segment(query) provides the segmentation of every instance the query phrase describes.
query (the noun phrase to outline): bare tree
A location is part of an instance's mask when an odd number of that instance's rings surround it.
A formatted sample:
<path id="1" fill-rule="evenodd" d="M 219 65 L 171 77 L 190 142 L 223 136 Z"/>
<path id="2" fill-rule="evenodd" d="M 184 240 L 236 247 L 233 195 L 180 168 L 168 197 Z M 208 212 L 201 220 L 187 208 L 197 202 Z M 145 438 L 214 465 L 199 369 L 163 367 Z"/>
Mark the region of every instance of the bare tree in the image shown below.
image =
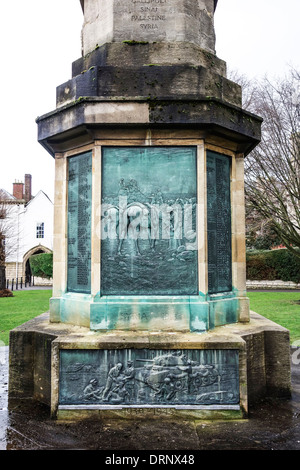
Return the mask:
<path id="1" fill-rule="evenodd" d="M 243 105 L 249 110 L 261 116 L 264 120 L 262 127 L 262 141 L 245 160 L 245 183 L 246 203 L 248 210 L 253 214 L 258 214 L 276 233 L 286 247 L 300 257 L 300 252 L 294 248 L 300 248 L 300 72 L 291 68 L 284 79 L 270 80 L 267 77 L 259 81 L 252 83 L 248 80 L 246 91 L 246 100 Z"/>
<path id="2" fill-rule="evenodd" d="M 242 74 L 237 70 L 228 70 L 228 78 L 234 82 L 239 84 L 242 89 L 242 93 L 243 109 L 250 111 L 255 112 L 255 97 L 256 89 L 258 85 L 257 80 L 253 80 L 246 76 L 247 75 Z"/>
<path id="3" fill-rule="evenodd" d="M 18 228 L 16 224 L 17 219 L 16 215 L 18 211 L 18 207 L 13 199 L 10 199 L 9 195 L 0 189 L 0 291 L 3 291 L 6 287 L 5 267 L 8 256 L 15 254 L 16 248 L 16 239 L 18 236 Z"/>
<path id="4" fill-rule="evenodd" d="M 5 269 L 5 231 L 4 226 L 7 212 L 6 207 L 3 201 L 0 201 L 0 291 L 1 291 L 6 288 Z M 0 190 L 0 200 L 2 195 Z"/>

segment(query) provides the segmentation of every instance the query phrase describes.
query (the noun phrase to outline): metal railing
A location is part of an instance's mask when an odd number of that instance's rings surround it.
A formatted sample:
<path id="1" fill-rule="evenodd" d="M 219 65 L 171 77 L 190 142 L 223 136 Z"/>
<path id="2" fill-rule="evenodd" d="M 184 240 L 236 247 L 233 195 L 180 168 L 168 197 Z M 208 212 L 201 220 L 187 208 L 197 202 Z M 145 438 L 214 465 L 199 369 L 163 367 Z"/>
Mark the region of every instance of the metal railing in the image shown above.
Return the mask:
<path id="1" fill-rule="evenodd" d="M 26 276 L 25 281 L 23 281 L 23 277 L 18 278 L 9 280 L 10 279 L 6 279 L 6 288 L 9 290 L 14 291 L 12 290 L 17 290 L 29 287 L 34 286 L 34 277 L 32 276 L 28 278 Z"/>

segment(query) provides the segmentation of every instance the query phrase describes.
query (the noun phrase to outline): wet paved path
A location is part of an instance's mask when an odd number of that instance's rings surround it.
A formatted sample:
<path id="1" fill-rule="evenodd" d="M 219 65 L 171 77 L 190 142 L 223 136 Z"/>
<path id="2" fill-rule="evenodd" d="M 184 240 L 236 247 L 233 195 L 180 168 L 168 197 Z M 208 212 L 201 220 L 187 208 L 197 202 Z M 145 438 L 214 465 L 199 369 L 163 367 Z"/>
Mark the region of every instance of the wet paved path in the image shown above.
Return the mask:
<path id="1" fill-rule="evenodd" d="M 199 450 L 300 450 L 300 363 L 300 350 L 292 351 L 292 398 L 288 400 L 268 400 L 255 406 L 250 409 L 249 419 L 232 421 L 212 421 L 130 420 L 107 420 L 72 422 L 58 422 L 50 419 L 48 409 L 38 404 L 7 411 L 7 393 L 8 387 L 7 364 L 8 348 L 0 348 L 0 450 L 89 450 L 130 451 L 150 450 L 169 451 L 184 450 L 188 452 Z"/>

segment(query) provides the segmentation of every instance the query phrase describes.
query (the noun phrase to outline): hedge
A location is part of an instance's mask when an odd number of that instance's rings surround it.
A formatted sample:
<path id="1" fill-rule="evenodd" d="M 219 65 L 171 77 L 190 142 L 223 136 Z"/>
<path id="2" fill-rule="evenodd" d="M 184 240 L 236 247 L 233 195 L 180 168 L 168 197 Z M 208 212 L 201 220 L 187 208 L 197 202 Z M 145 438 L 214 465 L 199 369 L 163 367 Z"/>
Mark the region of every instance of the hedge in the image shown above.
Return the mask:
<path id="1" fill-rule="evenodd" d="M 274 280 L 291 281 L 296 283 L 300 283 L 300 259 L 287 249 L 280 249 L 276 250 L 268 250 L 247 252 L 246 263 L 246 275 L 248 280 Z"/>
<path id="2" fill-rule="evenodd" d="M 287 249 L 279 249 L 277 250 L 266 250 L 248 251 L 246 257 L 246 275 L 248 280 L 274 280 L 291 281 L 296 283 L 300 283 L 300 258 L 297 257 Z M 32 256 L 30 259 L 30 264 L 33 276 L 51 279 L 53 274 L 53 253 L 45 253 Z"/>
<path id="3" fill-rule="evenodd" d="M 53 274 L 53 254 L 51 253 L 44 253 L 42 254 L 34 255 L 30 257 L 30 265 L 32 273 L 33 276 L 45 278 L 49 279 L 52 278 Z"/>

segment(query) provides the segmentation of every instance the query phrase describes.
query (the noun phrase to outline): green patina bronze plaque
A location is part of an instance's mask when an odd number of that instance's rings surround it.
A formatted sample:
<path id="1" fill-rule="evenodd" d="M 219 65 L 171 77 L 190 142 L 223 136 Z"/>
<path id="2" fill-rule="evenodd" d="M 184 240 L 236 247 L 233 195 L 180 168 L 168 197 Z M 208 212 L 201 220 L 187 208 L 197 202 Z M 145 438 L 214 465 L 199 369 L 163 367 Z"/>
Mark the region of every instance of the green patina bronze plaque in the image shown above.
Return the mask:
<path id="1" fill-rule="evenodd" d="M 235 349 L 193 350 L 159 350 L 137 349 L 125 349 L 121 350 L 60 350 L 60 378 L 59 405 L 135 405 L 162 406 L 189 405 L 239 405 L 239 351 Z"/>
<path id="2" fill-rule="evenodd" d="M 68 175 L 68 243 L 67 288 L 69 292 L 86 293 L 90 293 L 91 287 L 91 221 L 92 187 L 92 154 L 89 152 L 69 158 Z"/>
<path id="3" fill-rule="evenodd" d="M 231 208 L 230 185 L 230 158 L 213 152 L 207 152 L 207 221 L 208 243 L 208 291 L 210 294 L 228 292 L 232 290 L 232 261 L 231 238 Z"/>
<path id="4" fill-rule="evenodd" d="M 102 160 L 101 284 L 101 295 L 198 295 L 196 223 L 197 184 L 196 175 L 196 147 L 108 147 L 103 149 Z"/>

